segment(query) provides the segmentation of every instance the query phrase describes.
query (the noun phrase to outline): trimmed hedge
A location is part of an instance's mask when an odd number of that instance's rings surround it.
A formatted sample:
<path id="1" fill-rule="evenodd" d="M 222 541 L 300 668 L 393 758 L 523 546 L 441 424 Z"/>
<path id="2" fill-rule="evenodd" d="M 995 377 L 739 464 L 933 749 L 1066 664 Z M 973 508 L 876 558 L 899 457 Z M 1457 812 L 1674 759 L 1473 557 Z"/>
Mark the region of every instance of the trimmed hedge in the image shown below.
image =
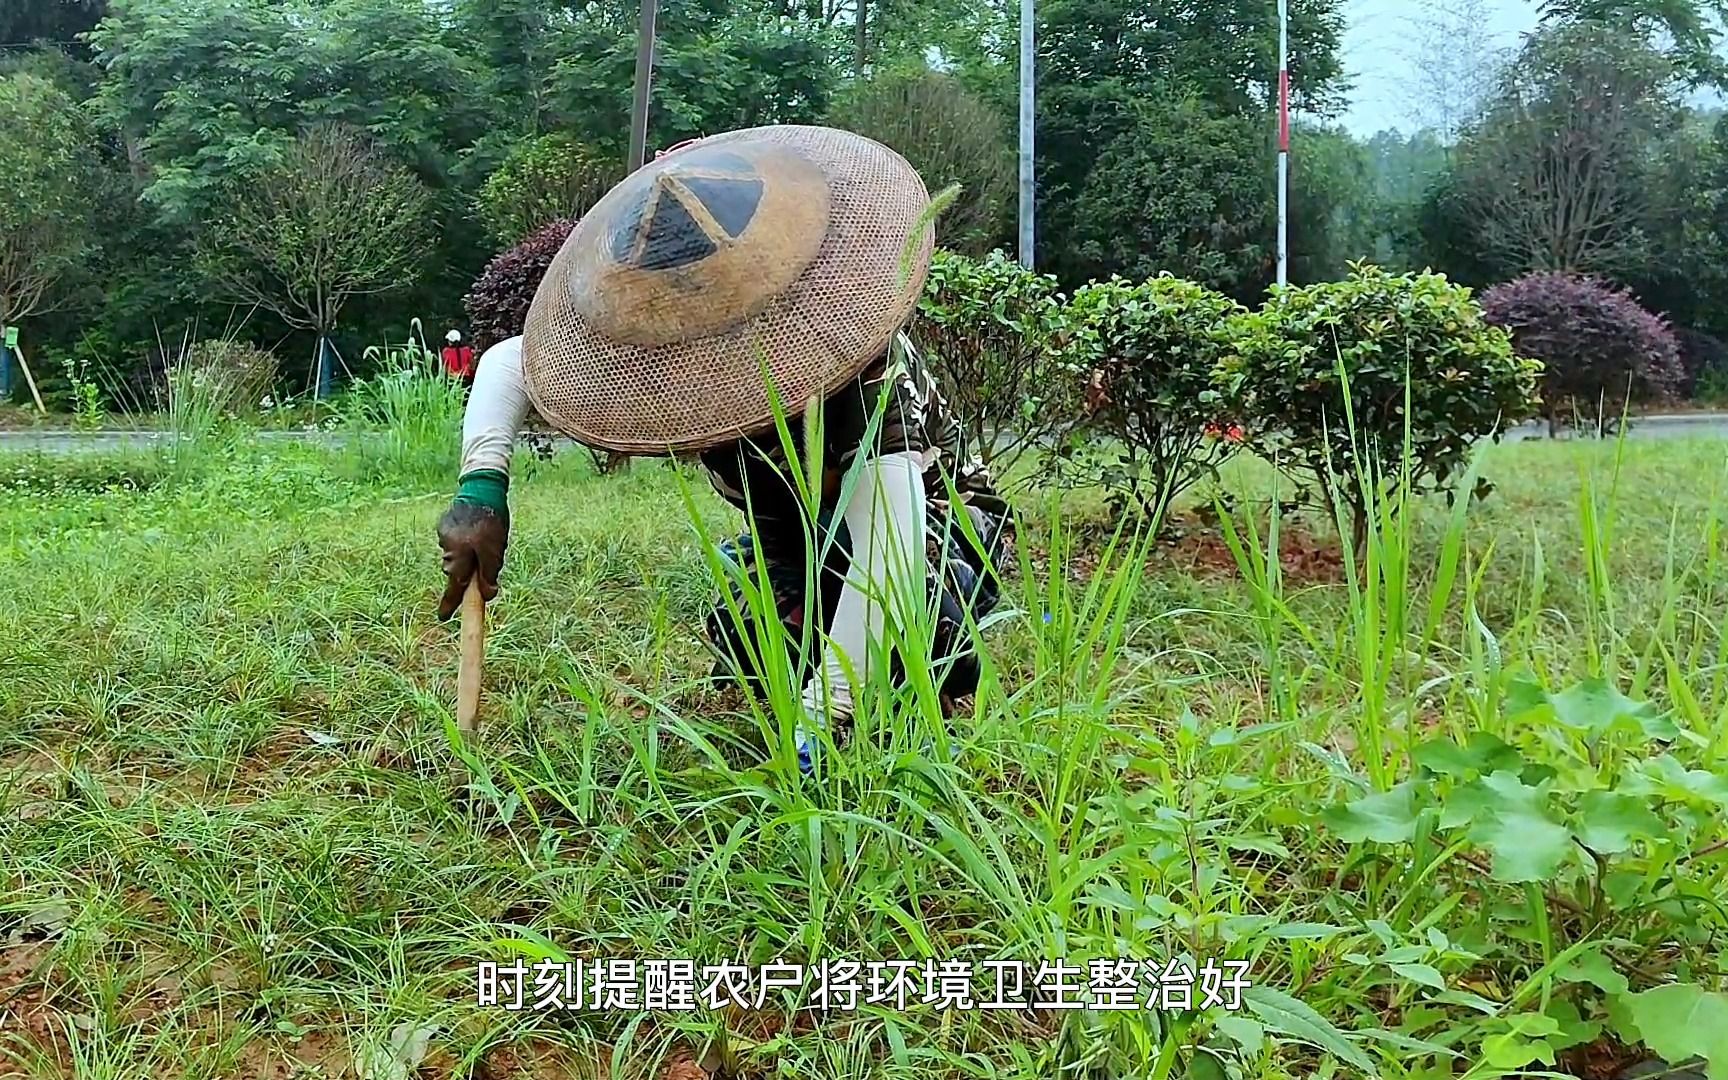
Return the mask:
<path id="1" fill-rule="evenodd" d="M 1135 285 L 1117 278 L 1078 289 L 1070 308 L 1066 341 L 1069 363 L 1084 376 L 1084 404 L 1052 465 L 1058 478 L 1100 483 L 1161 524 L 1175 496 L 1216 473 L 1216 469 L 1237 447 L 1237 404 L 1221 387 L 1217 372 L 1233 353 L 1232 321 L 1245 310 L 1224 295 L 1198 284 L 1166 275 Z"/>
<path id="2" fill-rule="evenodd" d="M 1278 291 L 1259 312 L 1236 319 L 1234 353 L 1220 365 L 1219 383 L 1249 417 L 1249 444 L 1331 505 L 1342 526 L 1345 510 L 1359 540 L 1376 497 L 1407 475 L 1412 492 L 1453 489 L 1474 442 L 1534 415 L 1540 364 L 1516 356 L 1507 332 L 1489 325 L 1468 290 L 1434 274 L 1398 275 L 1358 263 L 1344 280 Z"/>

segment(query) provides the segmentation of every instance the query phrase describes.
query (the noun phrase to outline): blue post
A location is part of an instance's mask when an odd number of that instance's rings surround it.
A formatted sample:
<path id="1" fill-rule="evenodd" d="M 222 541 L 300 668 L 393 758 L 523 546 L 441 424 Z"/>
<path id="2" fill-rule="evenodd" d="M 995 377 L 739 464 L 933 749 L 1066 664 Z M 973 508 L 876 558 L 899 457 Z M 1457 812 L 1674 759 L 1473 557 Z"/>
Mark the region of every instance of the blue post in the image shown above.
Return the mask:
<path id="1" fill-rule="evenodd" d="M 332 368 L 328 338 L 321 336 L 318 341 L 317 376 L 316 397 L 321 400 L 328 398 L 331 394 Z"/>
<path id="2" fill-rule="evenodd" d="M 10 401 L 13 388 L 12 383 L 12 367 L 11 350 L 3 344 L 0 344 L 0 405 Z"/>

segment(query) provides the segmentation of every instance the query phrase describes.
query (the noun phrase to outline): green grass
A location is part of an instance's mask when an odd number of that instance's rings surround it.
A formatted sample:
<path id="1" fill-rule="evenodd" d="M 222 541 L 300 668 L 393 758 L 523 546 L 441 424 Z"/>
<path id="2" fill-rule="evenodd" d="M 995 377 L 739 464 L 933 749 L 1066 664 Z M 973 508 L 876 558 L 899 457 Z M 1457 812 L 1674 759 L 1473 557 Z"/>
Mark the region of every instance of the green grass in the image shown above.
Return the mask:
<path id="1" fill-rule="evenodd" d="M 450 485 L 404 444 L 362 461 L 317 448 L 220 441 L 191 470 L 128 462 L 0 463 L 0 1018 L 0 1077 L 413 1076 L 387 1049 L 430 1032 L 424 1076 L 660 1075 L 668 1058 L 704 1055 L 731 1075 L 804 1077 L 1307 1076 L 1481 1077 L 1566 1066 L 1577 1047 L 1620 1053 L 1631 994 L 1673 981 L 1721 990 L 1722 806 L 1728 802 L 1728 573 L 1720 517 L 1728 455 L 1722 442 L 1518 443 L 1483 455 L 1496 495 L 1456 515 L 1440 500 L 1382 507 L 1362 569 L 1317 580 L 1261 553 L 1273 530 L 1284 547 L 1337 544 L 1330 528 L 1263 517 L 1269 470 L 1243 461 L 1227 477 L 1242 510 L 1174 547 L 1111 535 L 1080 500 L 1028 508 L 1010 617 L 988 629 L 989 663 L 974 712 L 951 721 L 958 763 L 919 748 L 945 738 L 929 686 L 879 694 L 819 782 L 800 781 L 784 745 L 783 703 L 758 706 L 711 688 L 697 630 L 715 591 L 685 499 L 712 536 L 735 529 L 735 515 L 666 465 L 600 478 L 578 454 L 521 467 L 504 591 L 493 609 L 478 782 L 468 788 L 450 776 L 456 633 L 430 616 L 440 586 L 433 530 Z M 753 1014 L 511 1013 L 474 1004 L 474 964 L 507 957 L 511 940 L 553 955 L 719 960 L 1247 958 L 1257 990 L 1248 1012 L 861 1012 L 813 1022 L 792 1000 Z M 1553 867 L 1547 827 L 1626 833 L 1625 850 L 1603 854 L 1563 840 Z M 1241 569 L 1185 570 L 1195 548 L 1226 548 Z"/>

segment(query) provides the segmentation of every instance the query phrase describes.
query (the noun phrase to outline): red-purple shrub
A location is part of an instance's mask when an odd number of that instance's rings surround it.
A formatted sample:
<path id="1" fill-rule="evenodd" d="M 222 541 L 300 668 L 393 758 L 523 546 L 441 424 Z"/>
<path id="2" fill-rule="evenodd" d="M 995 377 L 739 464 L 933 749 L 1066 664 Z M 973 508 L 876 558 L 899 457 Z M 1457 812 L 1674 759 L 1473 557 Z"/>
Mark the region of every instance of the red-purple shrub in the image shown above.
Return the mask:
<path id="1" fill-rule="evenodd" d="M 495 343 L 522 334 L 531 302 L 552 261 L 573 229 L 575 220 L 566 219 L 551 222 L 530 235 L 519 244 L 496 256 L 477 278 L 464 300 L 475 348 L 482 352 Z"/>
<path id="2" fill-rule="evenodd" d="M 1621 413 L 1629 394 L 1631 402 L 1658 401 L 1676 396 L 1684 381 L 1675 334 L 1663 320 L 1644 309 L 1628 294 L 1593 279 L 1565 273 L 1537 272 L 1487 290 L 1480 301 L 1488 323 L 1508 329 L 1518 354 L 1541 361 L 1545 369 L 1539 386 L 1544 410 L 1552 429 L 1568 419 L 1572 422 L 1611 421 Z"/>

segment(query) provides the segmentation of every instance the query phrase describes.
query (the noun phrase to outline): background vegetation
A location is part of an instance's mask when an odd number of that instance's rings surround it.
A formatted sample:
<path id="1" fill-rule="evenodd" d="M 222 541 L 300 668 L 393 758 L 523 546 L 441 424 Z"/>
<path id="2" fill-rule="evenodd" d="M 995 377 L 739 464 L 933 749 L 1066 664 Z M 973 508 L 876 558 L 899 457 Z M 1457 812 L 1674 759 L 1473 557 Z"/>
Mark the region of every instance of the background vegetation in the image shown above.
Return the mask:
<path id="1" fill-rule="evenodd" d="M 364 373 L 363 346 L 419 317 L 435 328 L 466 324 L 462 299 L 489 260 L 547 222 L 579 216 L 621 169 L 637 9 L 625 0 L 456 0 L 13 0 L 0 22 L 0 107 L 9 118 L 2 231 L 34 241 L 0 246 L 0 322 L 19 322 L 61 402 L 63 357 L 77 355 L 105 382 L 128 378 L 189 328 L 227 328 L 282 356 L 282 391 L 306 391 L 318 336 L 329 335 L 346 376 Z M 1721 83 L 1711 2 L 1548 3 L 1539 29 L 1507 56 L 1460 45 L 1478 34 L 1469 0 L 1438 10 L 1411 66 L 1427 108 L 1397 129 L 1360 141 L 1335 125 L 1348 85 L 1340 61 L 1342 0 L 1298 0 L 1294 7 L 1293 281 L 1304 285 L 1344 276 L 1349 262 L 1366 258 L 1395 271 L 1431 269 L 1479 289 L 1538 270 L 1597 275 L 1670 323 L 1704 360 L 1685 389 L 1707 397 L 1728 387 L 1715 340 L 1728 326 L 1728 130 L 1715 112 L 1687 104 Z M 1110 0 L 1055 0 L 1040 7 L 1039 189 L 1040 263 L 1068 291 L 1094 280 L 1173 273 L 1252 306 L 1272 279 L 1273 5 L 1256 0 L 1209 4 L 1202 19 L 1178 5 L 1130 6 Z M 975 256 L 1012 242 L 1016 8 L 993 0 L 753 0 L 743 6 L 670 0 L 662 8 L 650 145 L 754 123 L 819 121 L 853 127 L 898 146 L 937 189 L 957 180 L 964 191 L 942 223 L 944 245 Z M 388 192 L 393 212 L 371 223 L 344 212 L 342 190 L 328 185 L 296 207 L 260 203 L 340 138 L 350 173 Z M 344 254 L 339 302 L 308 312 L 289 287 L 311 244 Z"/>

